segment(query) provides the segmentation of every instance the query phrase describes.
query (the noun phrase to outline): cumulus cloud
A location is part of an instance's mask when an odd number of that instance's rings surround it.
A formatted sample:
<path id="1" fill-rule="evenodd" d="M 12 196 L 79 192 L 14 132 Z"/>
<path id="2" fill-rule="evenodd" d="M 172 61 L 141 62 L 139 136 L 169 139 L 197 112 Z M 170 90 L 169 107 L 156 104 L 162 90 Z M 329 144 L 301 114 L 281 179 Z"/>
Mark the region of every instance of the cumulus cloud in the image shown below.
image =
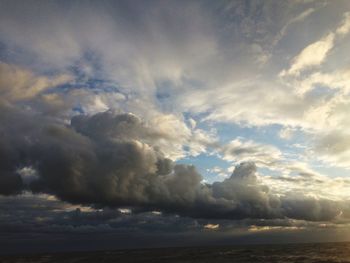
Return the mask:
<path id="1" fill-rule="evenodd" d="M 222 134 L 229 142 L 223 146 L 215 131 L 219 122 L 230 122 L 249 129 L 276 124 L 282 126 L 280 136 L 294 143 L 300 131 L 306 132 L 341 126 L 345 136 L 327 136 L 316 144 L 319 153 L 336 163 L 348 164 L 345 138 L 348 131 L 346 94 L 349 74 L 346 70 L 334 74 L 323 72 L 315 73 L 293 87 L 273 81 L 283 67 L 288 77 L 299 77 L 325 62 L 334 46 L 349 32 L 348 15 L 334 32 L 317 34 L 325 36 L 312 44 L 315 39 L 293 39 L 306 47 L 286 66 L 279 65 L 284 48 L 283 42 L 290 32 L 295 34 L 293 26 L 320 12 L 315 6 L 302 10 L 290 2 L 270 3 L 237 1 L 227 4 L 190 2 L 185 5 L 158 1 L 137 5 L 128 2 L 80 3 L 42 3 L 2 1 L 0 11 L 0 54 L 13 54 L 12 60 L 17 64 L 0 63 L 0 195 L 0 207 L 7 212 L 0 219 L 1 231 L 22 226 L 35 233 L 84 233 L 138 230 L 181 231 L 211 229 L 218 232 L 242 225 L 250 230 L 290 229 L 324 223 L 334 224 L 349 217 L 348 195 L 350 183 L 343 178 L 326 178 L 308 167 L 286 161 L 284 153 L 275 146 Z M 176 163 L 180 158 L 208 153 L 208 148 L 233 165 L 231 175 L 215 164 L 211 172 L 219 174 L 222 181 L 208 184 L 194 166 Z M 343 97 L 318 92 L 318 84 L 332 86 L 332 93 L 341 90 Z M 27 191 L 45 200 L 28 202 L 25 196 Z M 271 175 L 259 175 L 257 167 L 276 172 Z M 9 221 L 10 205 L 16 206 Z M 32 209 L 22 209 L 21 202 Z M 32 218 L 20 219 L 24 213 Z"/>
<path id="2" fill-rule="evenodd" d="M 237 166 L 231 176 L 223 181 L 211 184 L 202 184 L 202 176 L 197 172 L 195 167 L 181 164 L 175 164 L 164 156 L 160 148 L 156 146 L 158 140 L 162 139 L 163 133 L 154 126 L 149 127 L 134 115 L 105 112 L 90 116 L 80 115 L 72 118 L 71 123 L 67 125 L 40 116 L 28 118 L 22 111 L 17 112 L 9 106 L 2 106 L 1 117 L 1 130 L 4 135 L 1 139 L 1 176 L 1 194 L 17 194 L 26 189 L 36 192 L 54 195 L 60 199 L 75 204 L 93 205 L 103 207 L 133 207 L 137 210 L 156 210 L 198 218 L 223 218 L 230 219 L 253 218 L 293 218 L 311 220 L 330 220 L 338 216 L 340 208 L 336 205 L 330 205 L 330 201 L 306 198 L 282 197 L 270 192 L 268 187 L 261 182 L 254 163 L 246 162 Z M 236 149 L 236 154 L 246 154 L 247 147 Z M 32 173 L 32 180 L 23 180 Z M 309 210 L 315 211 L 310 215 Z M 251 150 L 247 151 L 254 156 Z"/>

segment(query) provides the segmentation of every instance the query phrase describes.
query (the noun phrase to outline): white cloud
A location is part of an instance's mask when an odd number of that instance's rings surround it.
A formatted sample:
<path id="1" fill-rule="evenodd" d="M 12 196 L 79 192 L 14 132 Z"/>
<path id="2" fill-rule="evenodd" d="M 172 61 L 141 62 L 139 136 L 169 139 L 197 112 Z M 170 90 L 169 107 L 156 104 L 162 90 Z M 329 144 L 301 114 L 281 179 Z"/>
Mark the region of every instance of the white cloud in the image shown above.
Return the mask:
<path id="1" fill-rule="evenodd" d="M 119 10 L 118 16 L 113 16 L 114 9 L 101 6 L 93 12 L 86 6 L 73 4 L 70 13 L 58 8 L 49 18 L 38 15 L 36 9 L 27 5 L 13 8 L 24 14 L 15 19 L 7 15 L 5 10 L 0 11 L 0 33 L 7 45 L 16 47 L 28 54 L 35 54 L 33 68 L 45 71 L 47 67 L 58 73 L 56 82 L 68 66 L 76 67 L 87 78 L 104 77 L 117 86 L 114 92 L 90 91 L 87 86 L 61 94 L 40 94 L 56 83 L 51 77 L 38 82 L 29 74 L 25 82 L 33 84 L 27 89 L 18 84 L 12 86 L 20 88 L 7 91 L 6 97 L 32 99 L 36 96 L 36 110 L 52 115 L 58 114 L 70 115 L 73 107 L 79 105 L 87 115 L 110 109 L 134 113 L 146 120 L 149 126 L 157 126 L 166 138 L 156 143 L 165 151 L 166 156 L 176 159 L 205 152 L 217 142 L 216 134 L 198 128 L 197 124 L 204 120 L 211 125 L 221 122 L 233 123 L 250 128 L 278 124 L 284 126 L 279 135 L 287 139 L 291 138 L 291 130 L 297 127 L 302 131 L 317 137 L 322 129 L 340 127 L 346 131 L 350 130 L 350 124 L 345 119 L 349 108 L 342 94 L 307 94 L 320 84 L 329 86 L 333 90 L 342 89 L 342 93 L 347 92 L 349 80 L 348 73 L 337 70 L 313 72 L 300 81 L 278 82 L 275 75 L 282 67 L 279 56 L 293 57 L 283 41 L 279 42 L 278 49 L 268 52 L 278 34 L 285 36 L 289 33 L 298 33 L 296 25 L 303 27 L 306 18 L 314 19 L 320 9 L 313 5 L 293 9 L 294 4 L 287 3 L 265 4 L 253 6 L 245 13 L 244 2 L 234 4 L 220 16 L 206 9 L 205 5 L 193 3 L 185 10 L 175 4 L 166 5 L 161 4 L 154 9 L 138 10 L 133 7 L 128 11 L 138 15 L 139 20 L 130 22 L 128 12 L 123 9 Z M 343 22 L 332 32 L 313 43 L 312 34 L 295 38 L 296 43 L 303 42 L 311 43 L 292 59 L 284 74 L 292 78 L 311 69 L 317 68 L 325 62 L 331 50 L 337 51 L 335 45 L 349 32 L 349 14 L 346 14 Z M 282 153 L 278 150 L 244 141 L 237 141 L 229 146 L 238 149 L 251 151 L 252 155 L 242 153 L 233 155 L 226 152 L 225 158 L 231 161 L 254 160 L 262 165 L 271 165 L 281 158 Z M 264 18 L 255 19 L 260 7 Z M 183 117 L 183 113 L 196 116 L 195 120 Z M 277 9 L 280 14 L 279 18 L 270 19 Z M 42 10 L 53 8 L 42 3 Z M 322 26 L 314 25 L 315 30 L 319 32 Z M 163 24 L 164 13 L 169 20 Z M 253 146 L 262 154 L 251 150 Z M 164 94 L 165 100 L 156 97 Z M 121 17 L 122 23 L 115 17 Z"/>
<path id="2" fill-rule="evenodd" d="M 345 35 L 349 33 L 350 29 L 350 12 L 348 12 L 344 14 L 344 19 L 341 25 L 337 28 L 336 33 L 340 35 Z"/>
<path id="3" fill-rule="evenodd" d="M 350 144 L 349 140 L 350 134 L 345 132 L 345 133 L 339 130 L 334 130 L 319 137 L 316 141 L 316 145 L 311 150 L 310 154 L 315 154 L 320 159 L 326 163 L 329 164 L 344 167 L 350 170 Z"/>
<path id="4" fill-rule="evenodd" d="M 253 162 L 261 166 L 267 166 L 272 167 L 283 158 L 280 150 L 275 147 L 270 145 L 260 144 L 250 140 L 235 139 L 229 143 L 223 146 L 218 151 L 223 155 L 223 159 L 227 161 L 239 163 L 242 162 Z"/>
<path id="5" fill-rule="evenodd" d="M 330 51 L 334 46 L 336 40 L 342 37 L 347 34 L 350 30 L 350 13 L 345 13 L 343 16 L 343 20 L 340 24 L 335 31 L 335 33 L 331 32 L 327 34 L 322 38 L 314 43 L 310 44 L 301 51 L 298 55 L 294 57 L 290 66 L 288 70 L 281 71 L 279 75 L 282 77 L 289 76 L 298 76 L 304 71 L 313 67 L 321 65 L 325 60 Z"/>
<path id="6" fill-rule="evenodd" d="M 12 101 L 24 100 L 33 98 L 42 92 L 48 89 L 53 87 L 71 82 L 74 78 L 72 76 L 67 74 L 63 74 L 51 77 L 43 76 L 38 76 L 30 70 L 22 68 L 17 66 L 4 63 L 0 63 L 0 94 L 2 98 L 7 100 Z"/>
<path id="7" fill-rule="evenodd" d="M 230 173 L 234 170 L 234 167 L 232 167 L 232 169 L 228 171 L 227 171 L 222 168 L 218 166 L 214 166 L 213 168 L 207 169 L 207 172 L 214 174 L 216 174 L 220 179 L 224 179 L 229 177 Z"/>
<path id="8" fill-rule="evenodd" d="M 281 129 L 279 133 L 279 137 L 283 139 L 289 140 L 293 137 L 294 131 L 294 130 L 289 127 L 285 127 Z"/>
<path id="9" fill-rule="evenodd" d="M 297 88 L 296 86 L 297 93 L 303 95 L 308 92 L 314 89 L 317 85 L 329 88 L 330 89 L 340 89 L 344 92 L 348 92 L 350 89 L 349 83 L 350 83 L 350 69 L 339 69 L 329 73 L 323 73 L 319 72 L 313 73 L 308 76 L 304 79 L 297 83 Z"/>
<path id="10" fill-rule="evenodd" d="M 320 65 L 325 59 L 329 51 L 333 48 L 334 42 L 335 37 L 333 33 L 330 33 L 318 41 L 311 44 L 306 47 L 294 58 L 293 57 L 292 63 L 290 67 L 287 71 L 283 70 L 280 74 L 281 77 L 287 76 L 289 75 L 294 76 L 298 76 L 303 71 L 312 67 Z"/>

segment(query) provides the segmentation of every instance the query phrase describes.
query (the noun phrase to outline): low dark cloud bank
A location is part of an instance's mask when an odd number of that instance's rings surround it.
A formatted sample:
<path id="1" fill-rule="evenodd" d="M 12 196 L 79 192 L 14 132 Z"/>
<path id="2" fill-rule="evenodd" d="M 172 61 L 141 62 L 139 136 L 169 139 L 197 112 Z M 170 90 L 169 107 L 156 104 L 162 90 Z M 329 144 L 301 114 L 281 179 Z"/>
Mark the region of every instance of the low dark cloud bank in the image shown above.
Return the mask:
<path id="1" fill-rule="evenodd" d="M 116 114 L 112 112 L 105 112 L 90 116 L 81 115 L 73 117 L 68 125 L 55 119 L 26 112 L 2 102 L 0 109 L 0 195 L 16 195 L 27 189 L 35 193 L 46 193 L 54 195 L 60 199 L 75 204 L 83 204 L 98 207 L 129 207 L 136 211 L 149 211 L 156 210 L 197 218 L 228 219 L 257 218 L 273 219 L 278 218 L 288 218 L 315 221 L 323 221 L 335 219 L 344 208 L 344 203 L 304 196 L 296 197 L 290 194 L 282 196 L 270 192 L 268 187 L 259 181 L 254 163 L 243 163 L 236 167 L 231 177 L 223 181 L 210 184 L 202 183 L 202 177 L 193 166 L 174 163 L 165 157 L 156 142 L 163 139 L 165 135 L 157 131 L 157 127 L 150 127 L 137 117 L 131 114 Z"/>

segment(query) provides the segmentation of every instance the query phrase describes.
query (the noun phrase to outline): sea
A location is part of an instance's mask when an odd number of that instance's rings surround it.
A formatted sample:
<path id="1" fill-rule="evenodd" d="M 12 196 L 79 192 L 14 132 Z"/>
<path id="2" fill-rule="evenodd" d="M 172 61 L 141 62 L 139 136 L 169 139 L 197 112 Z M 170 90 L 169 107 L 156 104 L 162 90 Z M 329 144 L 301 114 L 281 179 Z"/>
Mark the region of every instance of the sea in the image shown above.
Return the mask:
<path id="1" fill-rule="evenodd" d="M 76 263 L 84 262 L 85 263 L 102 263 L 137 262 L 180 262 L 178 263 L 203 262 L 217 263 L 226 262 L 250 262 L 257 263 L 261 262 L 282 263 L 286 262 L 297 263 L 309 263 L 314 262 L 321 263 L 331 263 L 335 262 L 340 263 L 350 262 L 350 243 L 319 243 L 315 244 L 292 244 L 270 245 L 255 245 L 223 247 L 199 247 L 177 248 L 164 248 L 124 250 L 94 251 L 59 253 L 34 254 L 30 255 L 9 255 L 0 257 L 0 263 L 40 263 L 53 262 Z"/>

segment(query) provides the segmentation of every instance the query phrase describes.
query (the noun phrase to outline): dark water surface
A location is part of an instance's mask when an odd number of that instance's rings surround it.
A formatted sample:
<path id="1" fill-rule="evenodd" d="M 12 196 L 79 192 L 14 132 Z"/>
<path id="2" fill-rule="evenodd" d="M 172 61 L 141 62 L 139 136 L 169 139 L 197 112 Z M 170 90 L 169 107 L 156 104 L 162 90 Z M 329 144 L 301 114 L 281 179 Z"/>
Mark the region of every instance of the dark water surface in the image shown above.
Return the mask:
<path id="1" fill-rule="evenodd" d="M 12 263 L 24 263 L 31 262 L 35 263 L 56 262 L 78 263 L 83 262 L 103 263 L 110 262 L 207 262 L 212 262 L 216 263 L 225 262 L 299 262 L 322 262 L 326 263 L 341 262 L 350 262 L 350 243 L 324 243 L 320 244 L 303 244 L 281 245 L 238 246 L 230 247 L 212 247 L 190 248 L 168 248 L 150 249 L 124 250 L 89 252 L 63 253 L 20 256 L 0 256 L 0 262 Z"/>

